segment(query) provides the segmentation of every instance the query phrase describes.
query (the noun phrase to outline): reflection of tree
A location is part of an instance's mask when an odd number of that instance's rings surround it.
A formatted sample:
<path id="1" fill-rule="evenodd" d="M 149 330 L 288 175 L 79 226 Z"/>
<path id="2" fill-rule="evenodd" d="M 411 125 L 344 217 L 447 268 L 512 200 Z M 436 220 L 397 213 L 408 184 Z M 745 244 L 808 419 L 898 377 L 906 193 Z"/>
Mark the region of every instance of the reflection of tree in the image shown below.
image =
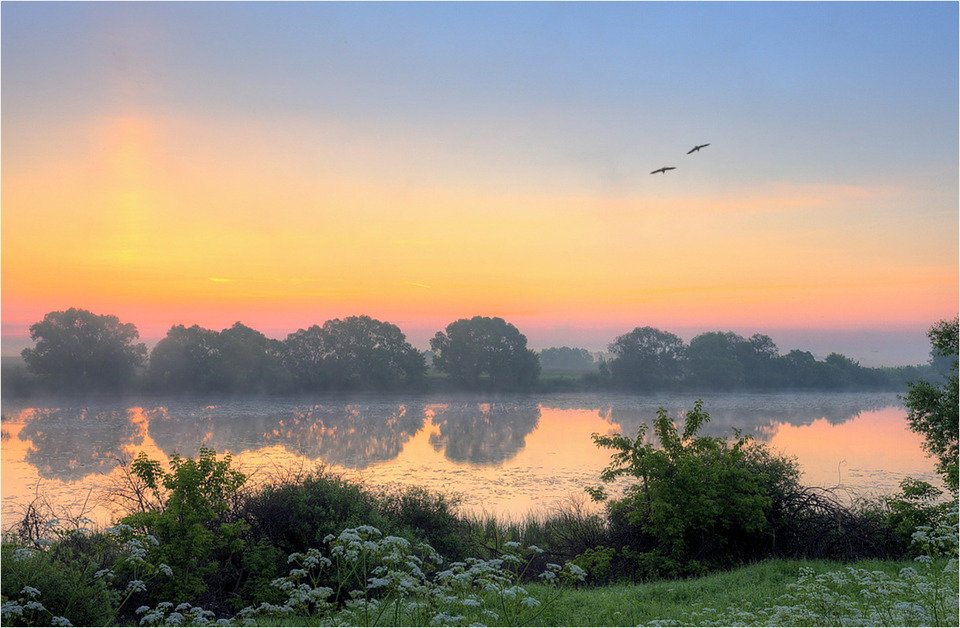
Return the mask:
<path id="1" fill-rule="evenodd" d="M 433 421 L 440 433 L 431 435 L 430 442 L 437 451 L 443 451 L 445 457 L 454 462 L 468 462 L 476 464 L 493 465 L 499 464 L 514 457 L 524 446 L 525 437 L 537 426 L 540 416 L 540 406 L 530 400 L 513 403 L 466 404 L 452 404 L 438 408 L 434 415 Z"/>
<path id="2" fill-rule="evenodd" d="M 774 436 L 777 424 L 786 423 L 796 426 L 808 425 L 817 420 L 824 419 L 835 426 L 855 418 L 865 411 L 871 411 L 898 404 L 896 396 L 880 394 L 869 397 L 855 393 L 848 394 L 836 393 L 825 394 L 799 393 L 795 394 L 743 394 L 703 396 L 705 410 L 712 418 L 702 431 L 707 436 L 730 436 L 735 428 L 764 442 Z M 622 433 L 634 436 L 641 423 L 651 423 L 659 407 L 664 407 L 672 417 L 691 409 L 697 397 L 686 395 L 664 395 L 632 399 L 624 398 L 598 407 L 601 418 L 620 425 Z"/>
<path id="3" fill-rule="evenodd" d="M 421 404 L 377 403 L 352 404 L 297 405 L 292 403 L 252 401 L 233 401 L 215 406 L 168 406 L 149 409 L 150 433 L 159 447 L 167 454 L 174 452 L 189 456 L 194 455 L 201 445 L 220 451 L 241 452 L 278 444 L 298 454 L 325 462 L 359 469 L 376 462 L 391 460 L 398 455 L 404 443 L 423 426 L 424 410 Z"/>
<path id="4" fill-rule="evenodd" d="M 139 429 L 130 419 L 129 412 L 125 407 L 113 408 L 45 408 L 32 410 L 19 434 L 21 440 L 29 440 L 32 445 L 26 453 L 25 461 L 36 468 L 41 478 L 51 478 L 63 481 L 77 481 L 88 475 L 108 473 L 117 466 L 125 445 L 141 443 L 142 439 Z"/>
<path id="5" fill-rule="evenodd" d="M 425 410 L 422 405 L 366 404 L 326 405 L 302 406 L 278 421 L 275 431 L 267 436 L 267 442 L 277 442 L 306 457 L 357 469 L 364 468 L 372 463 L 390 460 L 398 456 L 405 442 L 423 427 Z"/>

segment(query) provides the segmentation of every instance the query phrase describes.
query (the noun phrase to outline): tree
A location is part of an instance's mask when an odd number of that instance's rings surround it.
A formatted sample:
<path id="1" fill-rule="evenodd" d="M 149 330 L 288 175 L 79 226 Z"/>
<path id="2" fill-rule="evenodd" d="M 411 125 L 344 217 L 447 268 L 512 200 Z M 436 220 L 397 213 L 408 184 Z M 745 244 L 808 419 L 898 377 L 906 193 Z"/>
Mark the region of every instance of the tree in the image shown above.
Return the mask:
<path id="1" fill-rule="evenodd" d="M 306 390 L 315 390 L 321 388 L 360 389 L 386 389 L 418 385 L 423 382 L 426 369 L 424 355 L 406 341 L 405 336 L 397 326 L 364 315 L 326 321 L 322 327 L 316 325 L 290 334 L 284 342 L 283 350 L 284 362 L 295 378 L 299 387 Z"/>
<path id="2" fill-rule="evenodd" d="M 170 328 L 164 338 L 160 340 L 150 353 L 149 366 L 147 372 L 148 380 L 153 387 L 165 392 L 196 392 L 209 389 L 215 368 L 215 352 L 217 348 L 218 332 L 194 325 L 188 328 L 182 325 L 177 325 Z"/>
<path id="3" fill-rule="evenodd" d="M 30 327 L 30 336 L 36 343 L 35 348 L 23 350 L 21 354 L 30 371 L 44 379 L 46 383 L 58 390 L 82 390 L 99 391 L 117 389 L 129 383 L 146 358 L 146 345 L 134 342 L 140 337 L 134 324 L 120 322 L 117 316 L 98 315 L 83 309 L 71 308 L 67 310 L 47 313 L 43 319 Z"/>
<path id="4" fill-rule="evenodd" d="M 212 356 L 212 368 L 210 385 L 212 389 L 225 392 L 261 393 L 274 392 L 283 388 L 286 374 L 281 361 L 281 342 L 267 337 L 260 332 L 237 322 L 231 327 L 223 330 L 216 336 Z"/>
<path id="5" fill-rule="evenodd" d="M 749 341 L 732 332 L 708 332 L 699 335 L 692 339 L 685 353 L 685 362 L 690 383 L 700 388 L 729 389 L 742 387 L 746 383 L 744 366 L 740 360 L 742 353 L 751 347 Z"/>
<path id="6" fill-rule="evenodd" d="M 958 317 L 950 321 L 939 321 L 928 332 L 934 356 L 952 359 L 952 371 L 941 382 L 916 381 L 908 384 L 908 392 L 903 398 L 908 411 L 908 420 L 912 430 L 924 435 L 924 448 L 937 459 L 937 469 L 943 475 L 948 486 L 955 495 L 958 490 L 958 407 L 960 403 L 958 399 L 958 344 Z"/>
<path id="7" fill-rule="evenodd" d="M 614 381 L 621 386 L 643 390 L 649 390 L 666 388 L 675 384 L 681 375 L 681 368 L 684 346 L 682 339 L 674 334 L 651 327 L 638 327 L 631 332 L 617 337 L 608 349 L 614 356 L 608 364 L 609 371 Z"/>
<path id="8" fill-rule="evenodd" d="M 565 347 L 551 347 L 540 352 L 539 356 L 542 368 L 551 370 L 581 372 L 592 371 L 596 369 L 596 364 L 592 355 L 586 349 Z"/>
<path id="9" fill-rule="evenodd" d="M 540 374 L 540 365 L 538 356 L 526 348 L 527 340 L 512 324 L 507 323 L 501 318 L 476 316 L 470 319 L 460 319 L 446 326 L 446 333 L 438 332 L 430 341 L 430 345 L 435 354 L 434 367 L 447 374 L 459 384 L 474 388 L 480 387 L 484 377 L 488 378 L 492 387 L 501 390 L 520 390 L 532 388 Z"/>

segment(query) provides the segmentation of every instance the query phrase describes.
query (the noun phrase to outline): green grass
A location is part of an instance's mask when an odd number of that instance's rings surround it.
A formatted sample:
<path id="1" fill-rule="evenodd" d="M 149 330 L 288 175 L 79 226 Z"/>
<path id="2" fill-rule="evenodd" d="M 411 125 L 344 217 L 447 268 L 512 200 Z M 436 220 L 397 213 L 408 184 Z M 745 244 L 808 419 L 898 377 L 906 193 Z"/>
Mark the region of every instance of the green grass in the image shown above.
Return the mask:
<path id="1" fill-rule="evenodd" d="M 787 586 L 797 580 L 801 567 L 809 567 L 818 573 L 840 570 L 848 566 L 881 571 L 894 575 L 903 567 L 910 565 L 911 561 L 885 561 L 871 560 L 848 563 L 828 561 L 778 560 L 765 561 L 726 572 L 690 579 L 631 584 L 616 584 L 607 586 L 554 589 L 544 585 L 526 585 L 527 591 L 540 600 L 555 599 L 529 624 L 537 626 L 634 626 L 657 620 L 673 619 L 681 622 L 693 612 L 705 608 L 721 610 L 729 607 L 744 608 L 745 604 L 768 607 L 776 604 L 778 598 L 787 592 Z M 262 626 L 311 625 L 309 618 L 299 617 L 257 624 Z"/>
<path id="2" fill-rule="evenodd" d="M 745 601 L 761 606 L 773 606 L 778 598 L 786 592 L 787 586 L 797 580 L 801 567 L 809 566 L 819 573 L 843 569 L 847 564 L 829 561 L 769 560 L 725 572 L 691 579 L 563 590 L 559 599 L 538 618 L 537 625 L 598 626 L 633 626 L 655 620 L 671 619 L 678 620 L 693 611 L 704 608 L 723 609 L 730 607 L 742 608 Z M 895 574 L 910 562 L 869 560 L 857 562 L 853 566 Z M 549 594 L 546 586 L 529 587 L 530 592 L 538 597 Z"/>

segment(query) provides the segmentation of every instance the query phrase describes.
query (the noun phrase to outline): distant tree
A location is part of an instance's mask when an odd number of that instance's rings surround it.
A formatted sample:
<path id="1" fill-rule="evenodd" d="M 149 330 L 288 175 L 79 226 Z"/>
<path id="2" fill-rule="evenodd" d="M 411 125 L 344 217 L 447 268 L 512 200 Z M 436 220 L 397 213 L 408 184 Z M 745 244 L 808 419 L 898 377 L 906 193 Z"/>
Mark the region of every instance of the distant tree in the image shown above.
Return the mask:
<path id="1" fill-rule="evenodd" d="M 780 356 L 778 347 L 769 336 L 757 333 L 751 336 L 747 342 L 736 342 L 736 352 L 739 360 L 744 370 L 744 382 L 746 386 L 753 389 L 764 388 L 772 388 L 782 384 L 782 379 L 776 362 Z"/>
<path id="2" fill-rule="evenodd" d="M 543 369 L 562 371 L 570 371 L 579 372 L 592 371 L 596 369 L 596 364 L 590 352 L 585 349 L 565 347 L 553 347 L 542 350 L 539 354 L 540 362 Z"/>
<path id="3" fill-rule="evenodd" d="M 752 350 L 748 340 L 732 332 L 708 332 L 699 335 L 692 339 L 685 352 L 685 363 L 688 383 L 700 389 L 733 389 L 742 387 L 746 384 L 745 369 L 741 359 L 744 353 Z"/>
<path id="4" fill-rule="evenodd" d="M 171 326 L 164 338 L 160 340 L 150 353 L 147 375 L 150 385 L 155 389 L 167 392 L 198 392 L 210 389 L 217 368 L 216 359 L 218 332 L 194 325 L 188 328 L 183 325 Z"/>
<path id="5" fill-rule="evenodd" d="M 237 322 L 232 327 L 222 330 L 215 338 L 212 359 L 213 366 L 210 378 L 210 388 L 222 392 L 239 393 L 266 393 L 281 390 L 285 387 L 286 373 L 283 368 L 281 354 L 282 342 L 267 337 L 260 332 Z"/>
<path id="6" fill-rule="evenodd" d="M 429 343 L 434 353 L 434 366 L 451 377 L 457 383 L 470 387 L 480 387 L 484 377 L 489 377 L 490 387 L 501 390 L 522 390 L 531 388 L 536 382 L 540 372 L 540 363 L 536 354 L 527 349 L 527 338 L 511 324 L 498 317 L 493 318 L 477 316 L 470 319 L 460 319 L 446 326 L 446 333 L 439 331 Z"/>
<path id="7" fill-rule="evenodd" d="M 883 387 L 890 382 L 890 377 L 881 369 L 864 367 L 858 362 L 838 353 L 832 353 L 823 361 L 828 365 L 836 368 L 839 373 L 839 382 L 842 387 L 873 388 Z"/>
<path id="8" fill-rule="evenodd" d="M 617 337 L 609 347 L 612 358 L 606 364 L 615 385 L 641 390 L 649 390 L 666 388 L 675 384 L 680 379 L 684 349 L 683 339 L 673 334 L 651 327 L 638 327 L 631 332 Z"/>
<path id="9" fill-rule="evenodd" d="M 326 321 L 322 327 L 316 325 L 290 334 L 283 344 L 283 353 L 285 364 L 294 377 L 299 388 L 309 390 L 324 388 L 351 389 L 389 389 L 419 385 L 423 382 L 426 368 L 424 355 L 407 342 L 405 336 L 397 326 L 364 315 Z"/>
<path id="10" fill-rule="evenodd" d="M 117 316 L 98 315 L 83 309 L 71 308 L 65 311 L 50 312 L 40 321 L 30 327 L 30 336 L 36 343 L 35 347 L 23 350 L 21 354 L 29 370 L 43 379 L 46 384 L 57 390 L 100 391 L 120 388 L 129 383 L 145 359 L 147 351 L 144 344 L 134 342 L 140 337 L 134 324 L 120 322 Z"/>
<path id="11" fill-rule="evenodd" d="M 839 367 L 835 358 L 834 363 L 818 361 L 809 351 L 793 350 L 779 359 L 785 383 L 788 387 L 821 390 L 828 390 L 842 388 L 845 380 L 844 374 Z"/>
<path id="12" fill-rule="evenodd" d="M 960 385 L 958 378 L 958 335 L 958 317 L 950 321 L 940 321 L 927 332 L 934 354 L 952 360 L 952 370 L 940 383 L 921 380 L 910 383 L 904 401 L 909 412 L 908 417 L 911 428 L 925 437 L 924 448 L 938 459 L 937 469 L 943 475 L 948 486 L 955 495 L 958 490 L 958 410 L 960 403 L 957 392 Z"/>

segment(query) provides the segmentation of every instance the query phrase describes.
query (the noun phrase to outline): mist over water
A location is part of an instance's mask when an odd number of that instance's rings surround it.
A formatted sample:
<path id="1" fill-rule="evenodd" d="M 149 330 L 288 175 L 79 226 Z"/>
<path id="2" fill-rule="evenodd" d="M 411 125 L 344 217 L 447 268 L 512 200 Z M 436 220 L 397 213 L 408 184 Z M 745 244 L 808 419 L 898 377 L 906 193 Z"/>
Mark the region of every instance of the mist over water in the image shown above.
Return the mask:
<path id="1" fill-rule="evenodd" d="M 661 405 L 674 417 L 692 408 L 697 397 L 686 395 L 555 394 L 549 395 L 365 396 L 318 401 L 299 398 L 223 400 L 215 403 L 186 398 L 88 401 L 69 398 L 3 406 L 3 526 L 10 526 L 24 506 L 37 496 L 64 508 L 92 507 L 101 522 L 112 514 L 102 492 L 119 477 L 121 462 L 142 453 L 161 460 L 175 453 L 193 457 L 202 446 L 229 453 L 256 483 L 295 469 L 311 469 L 320 465 L 375 488 L 415 485 L 461 497 L 463 509 L 515 517 L 584 495 L 582 488 L 595 482 L 610 454 L 592 444 L 591 433 L 635 435 L 642 422 L 650 423 Z M 922 453 L 919 437 L 907 429 L 905 411 L 894 394 L 856 393 L 804 394 L 716 394 L 703 397 L 705 410 L 712 416 L 703 433 L 730 437 L 736 429 L 769 444 L 774 450 L 798 458 L 806 484 L 823 486 L 841 485 L 857 493 L 891 493 L 905 474 L 937 483 L 932 461 Z"/>

